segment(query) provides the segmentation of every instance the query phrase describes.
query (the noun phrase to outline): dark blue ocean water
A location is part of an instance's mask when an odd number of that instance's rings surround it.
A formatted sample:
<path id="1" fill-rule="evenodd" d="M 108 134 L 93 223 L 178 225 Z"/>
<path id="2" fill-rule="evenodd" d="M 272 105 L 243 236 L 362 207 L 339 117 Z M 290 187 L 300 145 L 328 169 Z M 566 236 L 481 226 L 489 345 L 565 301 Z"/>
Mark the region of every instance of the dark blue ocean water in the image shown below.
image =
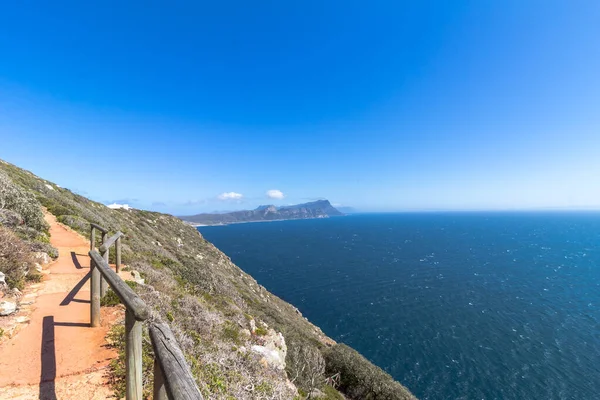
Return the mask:
<path id="1" fill-rule="evenodd" d="M 353 347 L 408 387 L 421 399 L 600 399 L 600 213 L 417 213 L 359 215 L 326 219 L 256 223 L 199 228 L 202 234 L 232 258 L 234 262 L 274 293 L 295 305 L 328 335 Z"/>

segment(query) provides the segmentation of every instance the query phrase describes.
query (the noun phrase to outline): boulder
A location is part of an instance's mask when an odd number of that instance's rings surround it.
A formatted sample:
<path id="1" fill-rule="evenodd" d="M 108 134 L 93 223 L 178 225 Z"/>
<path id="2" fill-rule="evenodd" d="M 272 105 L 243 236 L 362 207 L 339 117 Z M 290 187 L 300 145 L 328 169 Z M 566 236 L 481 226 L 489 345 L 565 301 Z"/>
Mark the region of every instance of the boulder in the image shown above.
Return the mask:
<path id="1" fill-rule="evenodd" d="M 138 271 L 134 270 L 132 270 L 131 273 L 133 280 L 137 283 L 141 285 L 143 285 L 145 284 L 145 280 L 143 279 Z"/>
<path id="2" fill-rule="evenodd" d="M 263 356 L 261 359 L 261 364 L 267 363 L 267 365 L 271 366 L 277 369 L 281 369 L 281 370 L 285 369 L 285 360 L 281 358 L 280 354 L 275 350 L 270 350 L 264 346 L 256 345 L 252 345 L 251 349 L 253 352 Z"/>
<path id="3" fill-rule="evenodd" d="M 35 254 L 34 252 L 34 257 L 39 263 L 43 264 L 47 264 L 51 261 L 50 257 L 47 253 L 43 252 L 36 252 Z"/>
<path id="4" fill-rule="evenodd" d="M 6 316 L 15 313 L 17 309 L 17 306 L 15 302 L 7 301 L 3 301 L 1 302 L 0 303 L 0 316 Z"/>
<path id="5" fill-rule="evenodd" d="M 252 345 L 251 350 L 256 353 L 262 355 L 269 365 L 275 368 L 275 369 L 284 370 L 286 366 L 286 362 L 285 361 L 287 353 L 287 348 L 284 337 L 281 333 L 269 328 L 267 335 L 261 337 L 263 344 L 261 345 Z"/>
<path id="6" fill-rule="evenodd" d="M 6 277 L 4 273 L 2 272 L 0 272 L 0 286 L 6 285 L 5 277 Z"/>

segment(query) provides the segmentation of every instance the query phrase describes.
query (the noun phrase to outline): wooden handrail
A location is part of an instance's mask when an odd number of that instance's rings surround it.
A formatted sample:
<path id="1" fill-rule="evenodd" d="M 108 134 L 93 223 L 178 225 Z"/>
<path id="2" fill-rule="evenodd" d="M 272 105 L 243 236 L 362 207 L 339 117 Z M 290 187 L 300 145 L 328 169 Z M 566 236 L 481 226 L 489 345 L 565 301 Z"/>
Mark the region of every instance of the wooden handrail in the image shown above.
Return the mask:
<path id="1" fill-rule="evenodd" d="M 99 225 L 94 223 L 90 223 L 91 227 L 95 229 L 97 229 L 104 233 L 108 233 L 109 231 L 109 230 Z"/>
<path id="2" fill-rule="evenodd" d="M 108 239 L 108 231 L 96 224 L 90 224 L 91 228 L 89 257 L 91 261 L 90 266 L 91 273 L 90 286 L 90 318 L 92 327 L 100 326 L 100 303 L 109 285 L 126 307 L 125 326 L 126 400 L 142 400 L 142 324 L 150 315 L 149 309 L 145 303 L 120 277 L 117 273 L 121 263 L 121 239 L 124 235 L 120 231 Z M 183 354 L 167 324 L 151 324 L 150 329 L 151 340 L 155 351 L 154 382 L 154 400 L 180 400 L 203 399 Z M 116 243 L 116 273 L 111 269 L 109 263 L 109 248 Z M 95 250 L 95 229 L 102 231 L 102 244 L 99 252 Z"/>
<path id="3" fill-rule="evenodd" d="M 152 323 L 149 328 L 150 336 L 155 355 L 154 378 L 154 400 L 194 400 L 203 399 L 183 354 L 171 330 L 167 324 L 161 323 Z"/>
<path id="4" fill-rule="evenodd" d="M 100 252 L 103 253 L 109 249 L 116 241 L 124 235 L 123 233 L 119 231 L 114 235 L 109 238 L 103 243 L 99 249 Z"/>
<path id="5" fill-rule="evenodd" d="M 141 298 L 112 270 L 108 264 L 98 252 L 94 250 L 89 252 L 89 254 L 95 265 L 95 266 L 106 280 L 115 293 L 132 313 L 139 322 L 147 319 L 149 315 L 148 308 Z"/>

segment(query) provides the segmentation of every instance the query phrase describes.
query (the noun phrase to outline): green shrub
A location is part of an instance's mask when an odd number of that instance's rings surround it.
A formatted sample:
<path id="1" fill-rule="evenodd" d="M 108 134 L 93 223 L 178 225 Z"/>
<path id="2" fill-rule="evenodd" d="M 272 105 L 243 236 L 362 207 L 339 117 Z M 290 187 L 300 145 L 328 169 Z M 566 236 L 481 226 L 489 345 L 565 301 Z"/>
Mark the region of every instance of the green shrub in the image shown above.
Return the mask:
<path id="1" fill-rule="evenodd" d="M 45 220 L 39 203 L 33 195 L 14 183 L 8 175 L 0 170 L 0 209 L 6 209 L 11 210 L 17 213 L 23 218 L 25 225 L 38 231 L 42 232 L 47 231 L 49 227 Z"/>
<path id="2" fill-rule="evenodd" d="M 100 302 L 101 306 L 113 307 L 118 305 L 121 304 L 121 300 L 113 290 L 109 288 L 109 289 L 101 299 Z"/>
<path id="3" fill-rule="evenodd" d="M 267 396 L 272 396 L 274 391 L 271 383 L 264 381 L 259 384 L 255 386 L 255 391 L 258 395 Z"/>
<path id="4" fill-rule="evenodd" d="M 61 214 L 56 214 L 54 212 L 52 213 L 59 216 L 56 218 L 59 222 L 64 224 L 79 232 L 87 232 L 90 228 L 90 223 L 83 218 L 76 215 L 70 215 L 65 213 Z M 71 212 L 68 209 L 67 212 Z"/>
<path id="5" fill-rule="evenodd" d="M 236 344 L 241 344 L 240 334 L 240 330 L 237 326 L 232 323 L 228 321 L 224 325 L 222 332 L 222 337 L 226 340 L 230 341 Z"/>
<path id="6" fill-rule="evenodd" d="M 121 303 L 121 301 L 117 294 L 109 287 L 107 291 L 103 297 L 102 297 L 100 302 L 101 306 L 113 307 Z M 133 289 L 137 288 L 137 282 L 133 281 L 126 280 L 125 283 Z"/>
<path id="7" fill-rule="evenodd" d="M 266 336 L 268 334 L 268 330 L 265 328 L 261 326 L 260 326 L 255 329 L 255 334 L 258 336 Z"/>
<path id="8" fill-rule="evenodd" d="M 33 265 L 32 254 L 27 244 L 6 227 L 0 226 L 0 269 L 6 276 L 6 282 L 9 287 L 15 287 L 23 291 L 26 274 Z"/>
<path id="9" fill-rule="evenodd" d="M 353 398 L 357 398 L 369 400 L 383 399 L 388 400 L 412 400 L 416 398 L 403 386 L 397 382 L 388 374 L 380 368 L 371 363 L 355 350 L 343 344 L 337 344 L 324 353 L 326 364 L 326 372 L 331 375 L 339 372 L 341 377 L 340 388 L 343 392 Z"/>
<path id="10" fill-rule="evenodd" d="M 25 278 L 26 281 L 29 282 L 34 283 L 38 283 L 42 281 L 43 279 L 43 275 L 40 273 L 34 270 L 31 270 Z"/>

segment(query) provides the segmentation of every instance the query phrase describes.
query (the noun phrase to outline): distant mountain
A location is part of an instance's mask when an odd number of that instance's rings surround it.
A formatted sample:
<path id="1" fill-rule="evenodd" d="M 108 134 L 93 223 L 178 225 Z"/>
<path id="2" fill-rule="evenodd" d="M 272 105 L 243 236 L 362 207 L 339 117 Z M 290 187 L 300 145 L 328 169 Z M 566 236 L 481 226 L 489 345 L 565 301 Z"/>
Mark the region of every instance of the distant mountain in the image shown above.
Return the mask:
<path id="1" fill-rule="evenodd" d="M 262 205 L 253 210 L 247 210 L 224 213 L 208 213 L 178 217 L 182 220 L 192 224 L 215 225 L 248 222 L 298 219 L 327 218 L 333 216 L 340 216 L 345 215 L 330 204 L 329 200 L 320 200 L 312 202 L 295 205 L 278 207 L 271 205 Z"/>

